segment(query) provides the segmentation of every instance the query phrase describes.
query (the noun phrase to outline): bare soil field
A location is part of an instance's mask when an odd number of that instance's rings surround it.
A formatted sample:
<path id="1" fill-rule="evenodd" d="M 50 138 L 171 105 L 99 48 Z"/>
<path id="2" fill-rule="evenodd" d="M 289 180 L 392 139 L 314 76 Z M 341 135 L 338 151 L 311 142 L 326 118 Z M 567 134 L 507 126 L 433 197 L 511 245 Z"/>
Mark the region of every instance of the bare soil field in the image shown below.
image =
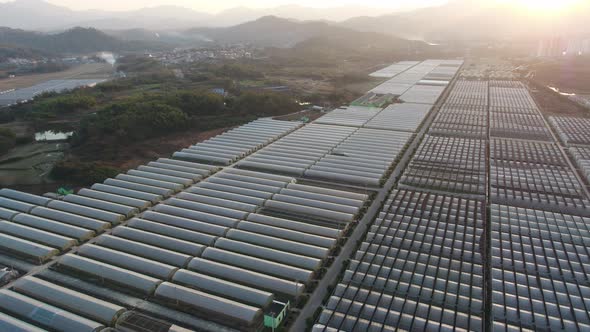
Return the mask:
<path id="1" fill-rule="evenodd" d="M 533 97 L 541 109 L 541 112 L 547 116 L 566 116 L 583 117 L 587 118 L 590 117 L 590 110 L 587 109 L 543 85 L 536 82 L 530 82 L 531 92 Z"/>
<path id="2" fill-rule="evenodd" d="M 93 63 L 91 64 L 84 64 L 64 71 L 52 73 L 19 76 L 14 78 L 2 79 L 0 81 L 0 91 L 29 87 L 49 80 L 60 79 L 71 79 L 100 78 L 108 78 L 113 72 L 113 65 L 102 63 Z"/>
<path id="3" fill-rule="evenodd" d="M 590 111 L 582 106 L 539 83 L 535 82 L 530 82 L 531 91 L 534 98 L 540 107 L 542 112 L 547 116 L 562 116 L 585 117 L 590 117 Z"/>
<path id="4" fill-rule="evenodd" d="M 542 85 L 555 87 L 565 92 L 581 94 L 590 94 L 590 57 L 576 57 L 574 58 L 563 58 L 551 60 L 544 63 L 532 66 L 535 75 L 534 80 Z"/>

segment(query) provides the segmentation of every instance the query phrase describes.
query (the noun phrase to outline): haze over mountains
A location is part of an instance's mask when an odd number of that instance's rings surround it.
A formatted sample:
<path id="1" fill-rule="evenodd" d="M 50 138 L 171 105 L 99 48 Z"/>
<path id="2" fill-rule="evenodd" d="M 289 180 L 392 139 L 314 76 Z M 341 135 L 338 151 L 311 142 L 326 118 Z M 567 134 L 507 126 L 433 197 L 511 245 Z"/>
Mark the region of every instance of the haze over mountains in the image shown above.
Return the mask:
<path id="1" fill-rule="evenodd" d="M 272 16 L 266 16 L 253 21 L 230 27 L 222 28 L 197 28 L 185 30 L 179 32 L 169 31 L 157 33 L 141 29 L 101 31 L 93 28 L 74 28 L 58 33 L 43 33 L 0 27 L 0 45 L 12 45 L 16 47 L 29 48 L 52 53 L 81 53 L 101 51 L 131 51 L 154 50 L 170 47 L 184 47 L 207 46 L 214 44 L 248 44 L 260 47 L 271 47 L 288 48 L 309 40 L 319 38 L 327 42 L 326 38 L 335 40 L 344 46 L 353 45 L 360 45 L 360 40 L 365 41 L 369 40 L 371 44 L 382 44 L 386 47 L 396 44 L 401 47 L 405 41 L 389 34 L 358 31 L 318 21 L 310 21 L 300 22 Z"/>
<path id="2" fill-rule="evenodd" d="M 410 39 L 439 40 L 453 40 L 491 38 L 497 39 L 512 38 L 535 38 L 551 36 L 578 34 L 589 34 L 588 23 L 590 19 L 590 1 L 586 1 L 574 10 L 556 15 L 541 15 L 523 10 L 515 10 L 514 4 L 493 1 L 461 0 L 456 0 L 444 5 L 426 8 L 404 13 L 383 15 L 375 17 L 360 17 L 349 19 L 339 25 L 357 30 L 387 33 Z"/>
<path id="3" fill-rule="evenodd" d="M 286 6 L 261 10 L 238 8 L 213 15 L 173 6 L 146 8 L 130 12 L 84 11 L 75 11 L 39 0 L 18 0 L 8 3 L 0 3 L 0 26 L 10 27 L 0 30 L 0 45 L 12 45 L 47 51 L 85 52 L 95 50 L 128 50 L 155 49 L 167 46 L 195 47 L 213 43 L 221 44 L 248 43 L 256 46 L 289 47 L 310 39 L 320 37 L 344 41 L 348 38 L 359 38 L 359 32 L 372 33 L 371 40 L 381 40 L 386 43 L 400 42 L 400 38 L 414 40 L 438 41 L 472 39 L 536 38 L 559 35 L 589 34 L 587 23 L 590 19 L 590 2 L 577 10 L 553 17 L 549 15 L 532 15 L 524 11 L 517 11 L 505 4 L 492 0 L 453 0 L 444 5 L 389 14 L 380 10 L 373 16 L 353 17 L 343 21 L 339 19 L 352 16 L 353 7 L 343 7 L 339 9 L 314 9 L 297 6 Z M 93 29 L 70 29 L 73 27 L 92 27 Z M 13 29 L 20 28 L 28 31 Z"/>
<path id="4" fill-rule="evenodd" d="M 254 9 L 243 7 L 229 9 L 216 14 L 211 14 L 177 6 L 162 6 L 145 8 L 131 11 L 105 11 L 99 10 L 77 11 L 64 7 L 54 5 L 42 0 L 16 0 L 12 2 L 0 3 L 0 25 L 19 29 L 48 31 L 55 30 L 61 30 L 77 26 L 90 27 L 109 30 L 132 29 L 136 28 L 166 30 L 171 29 L 182 29 L 198 27 L 227 27 L 255 20 L 264 16 L 275 16 L 299 20 L 315 20 L 340 21 L 361 15 L 373 16 L 383 14 L 383 10 L 379 9 L 357 6 L 349 6 L 333 8 L 312 8 L 295 5 L 288 5 L 265 9 Z"/>

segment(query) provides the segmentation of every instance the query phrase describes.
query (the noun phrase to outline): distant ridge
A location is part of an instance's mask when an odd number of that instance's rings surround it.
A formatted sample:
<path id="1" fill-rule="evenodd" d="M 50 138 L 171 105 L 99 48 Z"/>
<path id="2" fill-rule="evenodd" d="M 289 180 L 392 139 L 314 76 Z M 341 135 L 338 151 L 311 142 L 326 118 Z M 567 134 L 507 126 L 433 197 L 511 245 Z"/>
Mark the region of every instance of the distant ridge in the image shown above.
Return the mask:
<path id="1" fill-rule="evenodd" d="M 48 34 L 17 29 L 4 28 L 0 28 L 0 45 L 10 45 L 19 48 L 28 48 L 41 51 L 55 53 L 88 53 L 102 51 L 138 51 L 148 49 L 162 48 L 165 45 L 138 41 L 126 42 L 108 35 L 98 30 L 91 28 L 81 28 L 77 27 L 58 34 Z"/>
<path id="2" fill-rule="evenodd" d="M 54 5 L 42 0 L 16 0 L 12 2 L 0 3 L 0 26 L 30 30 L 63 30 L 77 26 L 92 27 L 103 30 L 116 30 L 145 29 L 156 30 L 185 29 L 197 27 L 227 27 L 255 20 L 262 17 L 271 15 L 300 20 L 315 20 L 340 21 L 360 15 L 378 15 L 383 14 L 383 10 L 359 6 L 347 6 L 332 8 L 313 8 L 296 5 L 281 6 L 264 9 L 254 9 L 239 7 L 226 10 L 216 14 L 203 13 L 186 8 L 175 6 L 160 6 L 120 12 L 115 12 L 95 10 L 77 11 Z"/>

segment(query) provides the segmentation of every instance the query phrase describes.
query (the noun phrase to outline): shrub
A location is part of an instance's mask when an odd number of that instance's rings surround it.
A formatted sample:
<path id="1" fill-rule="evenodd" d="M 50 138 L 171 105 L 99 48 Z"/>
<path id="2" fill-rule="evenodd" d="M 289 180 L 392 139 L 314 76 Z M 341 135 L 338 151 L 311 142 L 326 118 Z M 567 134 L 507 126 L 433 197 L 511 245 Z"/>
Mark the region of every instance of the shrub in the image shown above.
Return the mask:
<path id="1" fill-rule="evenodd" d="M 7 128 L 0 128 L 0 154 L 3 154 L 7 152 L 15 146 L 16 142 L 16 134 L 11 130 Z"/>
<path id="2" fill-rule="evenodd" d="M 98 165 L 94 163 L 84 163 L 68 160 L 64 160 L 55 165 L 51 172 L 51 177 L 57 180 L 66 181 L 83 184 L 84 185 L 90 185 L 96 183 L 102 182 L 108 178 L 113 177 L 120 173 L 120 171 L 112 167 Z"/>

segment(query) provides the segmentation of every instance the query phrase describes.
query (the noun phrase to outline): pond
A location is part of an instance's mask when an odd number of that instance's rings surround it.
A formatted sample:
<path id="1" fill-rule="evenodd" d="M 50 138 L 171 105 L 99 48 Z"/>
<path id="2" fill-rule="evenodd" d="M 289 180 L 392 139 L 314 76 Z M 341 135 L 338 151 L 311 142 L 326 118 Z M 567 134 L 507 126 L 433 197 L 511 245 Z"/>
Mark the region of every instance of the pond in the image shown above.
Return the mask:
<path id="1" fill-rule="evenodd" d="M 35 133 L 35 141 L 39 142 L 60 141 L 66 140 L 73 135 L 72 131 L 68 132 L 56 131 L 47 130 L 49 131 L 39 132 Z"/>

